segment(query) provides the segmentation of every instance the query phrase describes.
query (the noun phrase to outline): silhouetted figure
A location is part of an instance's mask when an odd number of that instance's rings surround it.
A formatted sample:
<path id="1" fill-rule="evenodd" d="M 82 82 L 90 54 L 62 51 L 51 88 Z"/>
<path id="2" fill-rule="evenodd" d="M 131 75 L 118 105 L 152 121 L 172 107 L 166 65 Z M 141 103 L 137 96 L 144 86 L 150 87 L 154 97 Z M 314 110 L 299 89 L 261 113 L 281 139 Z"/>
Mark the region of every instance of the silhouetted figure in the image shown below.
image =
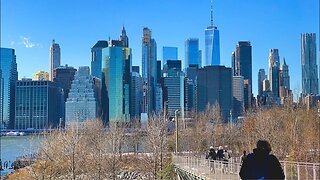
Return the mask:
<path id="1" fill-rule="evenodd" d="M 244 160 L 247 156 L 246 151 L 244 149 L 243 154 L 241 157 L 241 164 L 242 164 Z"/>
<path id="2" fill-rule="evenodd" d="M 269 154 L 271 151 L 271 147 L 269 143 L 267 141 L 263 140 L 259 140 L 257 143 L 257 148 L 253 149 L 253 153 L 247 155 L 247 156 L 243 161 L 239 175 L 240 175 L 241 179 L 260 179 L 258 180 L 267 179 L 284 179 L 285 177 L 280 163 L 277 158 L 273 155 Z"/>

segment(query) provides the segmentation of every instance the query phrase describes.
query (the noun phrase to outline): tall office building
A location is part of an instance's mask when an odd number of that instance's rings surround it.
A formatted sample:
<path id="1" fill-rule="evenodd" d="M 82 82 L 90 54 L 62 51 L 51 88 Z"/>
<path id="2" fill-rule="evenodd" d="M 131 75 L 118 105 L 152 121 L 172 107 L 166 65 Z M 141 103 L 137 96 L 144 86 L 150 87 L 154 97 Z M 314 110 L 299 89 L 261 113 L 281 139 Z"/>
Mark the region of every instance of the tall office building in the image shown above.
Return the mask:
<path id="1" fill-rule="evenodd" d="M 15 129 L 29 129 L 27 128 L 42 129 L 54 128 L 62 124 L 62 109 L 64 105 L 63 97 L 61 92 L 61 88 L 58 87 L 56 83 L 47 80 L 33 81 L 29 79 L 25 79 L 17 81 L 16 86 L 16 95 L 15 102 L 16 106 L 15 121 Z"/>
<path id="2" fill-rule="evenodd" d="M 181 70 L 181 61 L 179 60 L 168 60 L 166 64 L 164 66 L 163 89 L 163 101 L 165 105 L 166 112 L 169 117 L 173 118 L 176 110 L 180 110 L 182 117 L 184 117 L 184 107 L 185 103 L 184 98 L 185 98 L 184 93 L 184 74 Z"/>
<path id="3" fill-rule="evenodd" d="M 146 27 L 143 29 L 142 46 L 142 67 L 143 89 L 143 96 L 142 113 L 150 113 L 155 110 L 155 91 L 157 76 L 156 67 L 157 69 L 157 49 L 156 42 L 151 36 L 151 30 Z"/>
<path id="4" fill-rule="evenodd" d="M 304 97 L 308 95 L 315 95 L 319 93 L 318 80 L 318 69 L 316 59 L 316 34 L 314 33 L 302 33 L 301 38 L 301 55 L 302 75 L 302 94 Z"/>
<path id="5" fill-rule="evenodd" d="M 233 76 L 232 83 L 233 89 L 232 87 L 233 99 L 233 118 L 237 119 L 236 118 L 243 115 L 244 109 L 244 80 L 243 76 Z"/>
<path id="6" fill-rule="evenodd" d="M 119 40 L 120 41 L 122 42 L 122 46 L 125 47 L 129 47 L 129 39 L 127 35 L 126 36 L 126 31 L 124 25 L 122 31 L 123 32 L 121 32 Z"/>
<path id="7" fill-rule="evenodd" d="M 91 75 L 92 75 L 100 79 L 102 79 L 102 63 L 105 58 L 106 58 L 106 54 L 102 51 L 103 49 L 108 47 L 109 46 L 109 42 L 106 40 L 99 40 L 91 49 Z M 120 47 L 129 47 L 129 39 L 126 33 L 125 27 L 123 27 L 118 41 L 113 41 L 114 45 L 115 43 Z"/>
<path id="8" fill-rule="evenodd" d="M 18 80 L 18 76 L 16 58 L 15 51 L 14 49 L 6 48 L 0 48 L 0 59 L 1 81 L 1 90 L 0 95 L 1 99 L 0 103 L 1 115 L 0 113 L 1 119 L 0 129 L 7 128 L 13 128 L 14 126 L 15 103 L 15 91 L 16 81 Z"/>
<path id="9" fill-rule="evenodd" d="M 132 72 L 137 72 L 140 76 L 140 66 L 132 66 Z"/>
<path id="10" fill-rule="evenodd" d="M 206 67 L 199 69 L 197 75 L 197 112 L 205 111 L 208 104 L 214 105 L 212 104 L 218 103 L 220 107 L 222 117 L 227 121 L 230 116 L 230 112 L 232 109 L 232 100 L 233 96 L 232 89 L 232 69 L 222 66 L 206 66 Z"/>
<path id="11" fill-rule="evenodd" d="M 53 81 L 57 83 L 58 86 L 62 88 L 64 96 L 65 103 L 68 97 L 69 91 L 71 87 L 72 82 L 74 78 L 74 76 L 77 70 L 74 68 L 66 64 L 65 66 L 61 66 L 57 68 L 54 70 L 54 74 Z"/>
<path id="12" fill-rule="evenodd" d="M 260 97 L 263 93 L 263 79 L 264 81 L 267 77 L 264 69 L 259 69 L 258 74 L 258 94 Z"/>
<path id="13" fill-rule="evenodd" d="M 101 112 L 100 107 L 100 89 L 101 83 L 99 79 L 90 75 L 90 69 L 86 66 L 82 66 L 84 67 L 79 67 L 78 71 L 74 74 L 74 79 L 72 82 L 71 88 L 66 103 L 66 124 L 67 126 L 74 122 L 80 125 L 84 122 L 88 120 L 95 120 L 100 117 Z"/>
<path id="14" fill-rule="evenodd" d="M 248 81 L 247 82 L 247 86 L 244 86 L 250 89 L 246 89 L 247 91 L 244 95 L 244 102 L 245 110 L 247 110 L 252 107 L 251 106 L 252 92 L 252 47 L 250 41 L 239 41 L 237 45 L 235 51 L 233 56 L 232 54 L 233 68 L 234 76 L 243 76 L 244 80 Z"/>
<path id="15" fill-rule="evenodd" d="M 50 79 L 52 82 L 53 78 L 53 73 L 55 72 L 53 72 L 55 68 L 59 67 L 61 62 L 61 55 L 60 48 L 59 44 L 55 43 L 55 40 L 53 40 L 51 45 L 50 48 Z"/>
<path id="16" fill-rule="evenodd" d="M 233 51 L 231 55 L 231 60 L 232 70 L 233 76 L 236 76 L 238 71 L 236 68 L 237 68 L 236 63 L 235 55 L 235 51 Z"/>
<path id="17" fill-rule="evenodd" d="M 41 71 L 37 71 L 39 72 L 34 73 L 32 77 L 32 80 L 36 81 L 37 80 L 49 80 L 49 73 L 47 72 Z"/>
<path id="18" fill-rule="evenodd" d="M 280 81 L 279 83 L 280 87 L 285 87 L 290 90 L 290 80 L 289 71 L 289 67 L 286 62 L 284 57 L 283 60 L 283 64 L 281 64 L 280 69 L 279 76 L 280 74 Z"/>
<path id="19" fill-rule="evenodd" d="M 185 66 L 187 69 L 190 65 L 192 66 L 197 65 L 195 66 L 201 67 L 201 50 L 199 50 L 199 39 L 197 38 L 190 38 L 185 41 Z"/>
<path id="20" fill-rule="evenodd" d="M 162 54 L 163 60 L 163 64 L 166 64 L 166 61 L 169 60 L 177 60 L 178 58 L 178 48 L 176 47 L 170 47 L 164 46 L 163 49 L 162 53 L 164 54 Z"/>
<path id="21" fill-rule="evenodd" d="M 280 64 L 279 53 L 278 49 L 270 49 L 269 56 L 269 61 L 268 65 L 269 69 L 269 75 L 270 89 L 275 99 L 279 97 L 279 76 Z"/>
<path id="22" fill-rule="evenodd" d="M 156 72 L 157 76 L 157 80 L 156 83 L 159 84 L 160 84 L 160 80 L 162 76 L 162 73 L 161 62 L 159 59 L 157 62 L 157 69 L 156 67 L 157 71 L 157 74 Z"/>
<path id="23" fill-rule="evenodd" d="M 211 25 L 205 29 L 205 54 L 206 54 L 205 58 L 206 58 L 204 63 L 203 66 L 218 65 L 220 65 L 220 48 L 219 31 L 215 25 L 214 27 L 213 20 L 213 7 L 211 3 Z"/>
<path id="24" fill-rule="evenodd" d="M 91 75 L 100 79 L 102 79 L 102 62 L 106 57 L 106 55 L 101 50 L 107 47 L 108 47 L 108 41 L 103 40 L 99 40 L 91 49 Z"/>
<path id="25" fill-rule="evenodd" d="M 115 122 L 113 121 L 122 122 L 128 122 L 130 119 L 130 90 L 131 78 L 130 80 L 131 72 L 131 49 L 127 47 L 122 47 L 121 41 L 114 40 L 110 40 L 108 47 L 103 49 L 103 53 L 107 56 L 103 59 L 102 66 L 102 93 L 101 91 L 103 113 L 105 117 L 106 122 Z"/>
<path id="26" fill-rule="evenodd" d="M 140 117 L 141 110 L 142 104 L 142 78 L 140 74 L 137 72 L 139 72 L 139 66 L 134 66 L 132 67 L 131 78 L 131 83 L 130 102 L 130 118 L 136 118 Z M 134 68 L 134 67 L 138 67 L 138 68 Z"/>

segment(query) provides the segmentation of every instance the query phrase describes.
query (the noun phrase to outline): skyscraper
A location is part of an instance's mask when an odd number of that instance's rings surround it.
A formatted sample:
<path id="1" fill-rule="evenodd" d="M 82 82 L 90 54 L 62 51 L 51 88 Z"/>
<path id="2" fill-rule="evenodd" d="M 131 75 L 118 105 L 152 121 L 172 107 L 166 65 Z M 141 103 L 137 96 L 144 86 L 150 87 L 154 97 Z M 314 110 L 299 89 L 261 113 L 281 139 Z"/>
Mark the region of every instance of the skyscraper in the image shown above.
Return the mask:
<path id="1" fill-rule="evenodd" d="M 178 48 L 176 47 L 170 47 L 164 46 L 163 49 L 162 53 L 163 52 L 162 56 L 163 58 L 163 64 L 165 64 L 167 60 L 177 60 L 178 58 Z"/>
<path id="2" fill-rule="evenodd" d="M 102 63 L 103 59 L 107 56 L 103 53 L 102 54 L 102 49 L 108 47 L 108 41 L 103 40 L 99 40 L 91 49 L 91 75 L 100 79 L 102 78 Z"/>
<path id="3" fill-rule="evenodd" d="M 25 79 L 17 81 L 15 102 L 16 106 L 15 121 L 15 129 L 25 129 L 29 128 L 40 129 L 54 128 L 58 126 L 61 122 L 63 114 L 64 103 L 61 88 L 58 87 L 56 83 L 47 80 L 33 81 L 29 79 Z"/>
<path id="4" fill-rule="evenodd" d="M 135 118 L 140 117 L 141 110 L 142 104 L 142 80 L 141 76 L 137 70 L 138 70 L 139 66 L 134 66 L 132 67 L 131 78 L 131 84 L 130 101 L 131 99 L 130 108 L 130 118 Z M 134 67 L 138 67 L 138 68 L 134 68 Z"/>
<path id="5" fill-rule="evenodd" d="M 102 90 L 101 94 L 102 98 L 102 103 L 103 112 L 105 116 L 107 122 L 128 122 L 130 119 L 130 90 L 131 78 L 130 80 L 131 72 L 131 49 L 127 47 L 122 47 L 121 41 L 114 40 L 110 40 L 108 47 L 103 49 L 103 53 L 107 56 L 103 59 L 102 66 Z"/>
<path id="6" fill-rule="evenodd" d="M 157 50 L 156 42 L 155 40 L 151 38 L 151 30 L 146 27 L 143 29 L 142 46 L 142 67 L 143 89 L 143 96 L 142 113 L 150 113 L 155 110 L 155 89 L 157 77 L 156 70 L 157 59 L 157 55 L 156 48 Z"/>
<path id="7" fill-rule="evenodd" d="M 68 97 L 69 91 L 71 87 L 72 82 L 74 78 L 74 76 L 77 70 L 74 68 L 66 64 L 65 66 L 61 66 L 54 69 L 54 74 L 53 81 L 56 82 L 59 87 L 62 88 L 64 97 L 64 101 L 65 103 Z"/>
<path id="8" fill-rule="evenodd" d="M 284 57 L 283 60 L 283 64 L 281 64 L 280 69 L 279 76 L 280 74 L 280 82 L 279 82 L 280 84 L 279 85 L 288 89 L 289 91 L 290 89 L 290 80 L 289 71 L 289 67 L 286 62 Z"/>
<path id="9" fill-rule="evenodd" d="M 215 25 L 214 27 L 213 20 L 213 7 L 211 3 L 211 25 L 205 29 L 205 52 L 206 54 L 205 59 L 206 57 L 204 64 L 203 62 L 203 66 L 218 65 L 220 65 L 220 48 L 219 31 Z"/>
<path id="10" fill-rule="evenodd" d="M 302 33 L 301 38 L 301 55 L 302 75 L 302 95 L 304 96 L 311 95 L 315 95 L 319 93 L 318 86 L 318 69 L 316 59 L 316 34 L 314 33 Z"/>
<path id="11" fill-rule="evenodd" d="M 234 67 L 233 66 L 234 76 L 243 76 L 244 80 L 246 81 L 245 86 L 245 88 L 248 88 L 244 94 L 244 102 L 245 110 L 247 110 L 252 107 L 251 106 L 252 92 L 252 47 L 250 41 L 239 41 L 236 47 L 236 49 L 234 55 L 232 55 L 232 59 Z"/>
<path id="12" fill-rule="evenodd" d="M 126 31 L 124 25 L 119 39 L 119 41 L 123 42 L 122 43 L 122 46 L 125 47 L 129 47 L 129 39 L 127 35 L 126 36 Z"/>
<path id="13" fill-rule="evenodd" d="M 266 78 L 265 70 L 263 69 L 259 69 L 258 76 L 258 94 L 260 97 L 263 93 L 263 80 L 267 79 Z"/>
<path id="14" fill-rule="evenodd" d="M 87 120 L 95 120 L 100 117 L 101 110 L 100 109 L 100 92 L 99 94 L 101 83 L 99 79 L 90 75 L 90 70 L 88 66 L 84 66 L 79 68 L 79 70 L 75 74 L 72 83 L 69 95 L 66 102 L 66 126 L 70 125 L 70 123 L 75 122 L 81 124 Z"/>
<path id="15" fill-rule="evenodd" d="M 244 109 L 244 81 L 243 76 L 233 76 L 232 83 L 233 89 L 232 87 L 233 99 L 233 118 L 236 118 L 243 115 Z"/>
<path id="16" fill-rule="evenodd" d="M 199 39 L 197 38 L 190 38 L 185 41 L 185 66 L 186 68 L 190 66 L 197 65 L 195 66 L 201 67 L 201 51 L 199 49 Z"/>
<path id="17" fill-rule="evenodd" d="M 205 111 L 208 104 L 214 105 L 216 102 L 220 106 L 221 114 L 223 118 L 227 121 L 230 116 L 230 110 L 232 110 L 232 101 L 233 97 L 232 90 L 232 69 L 222 66 L 206 66 L 206 67 L 199 69 L 197 75 L 197 111 L 202 112 L 200 111 Z"/>
<path id="18" fill-rule="evenodd" d="M 54 69 L 60 66 L 61 60 L 61 55 L 60 48 L 59 44 L 55 43 L 55 40 L 53 40 L 51 45 L 50 48 L 50 79 L 52 82 L 53 78 L 53 73 Z"/>
<path id="19" fill-rule="evenodd" d="M 269 75 L 270 89 L 275 99 L 279 97 L 279 76 L 280 64 L 279 53 L 278 49 L 270 49 L 269 56 L 269 61 L 268 65 L 269 69 Z"/>
<path id="20" fill-rule="evenodd" d="M 181 70 L 181 61 L 179 60 L 168 60 L 166 64 L 164 66 L 163 89 L 163 100 L 166 107 L 165 108 L 167 113 L 169 117 L 173 118 L 176 110 L 180 110 L 182 118 L 184 115 L 184 84 L 184 74 Z"/>
<path id="21" fill-rule="evenodd" d="M 102 65 L 103 59 L 107 58 L 105 53 L 103 53 L 102 49 L 106 48 L 109 46 L 109 42 L 106 40 L 99 40 L 91 49 L 91 75 L 100 79 L 102 79 Z M 117 40 L 113 40 L 113 44 L 117 44 L 117 46 L 122 47 L 129 47 L 129 39 L 126 33 L 125 27 L 123 26 L 118 42 Z"/>
<path id="22" fill-rule="evenodd" d="M 16 81 L 18 80 L 18 76 L 16 58 L 15 51 L 14 49 L 6 48 L 0 48 L 0 59 L 1 81 L 1 90 L 0 94 L 1 99 L 0 103 L 1 115 L 0 113 L 1 119 L 0 129 L 1 128 L 13 128 L 14 126 L 15 104 L 15 91 Z"/>

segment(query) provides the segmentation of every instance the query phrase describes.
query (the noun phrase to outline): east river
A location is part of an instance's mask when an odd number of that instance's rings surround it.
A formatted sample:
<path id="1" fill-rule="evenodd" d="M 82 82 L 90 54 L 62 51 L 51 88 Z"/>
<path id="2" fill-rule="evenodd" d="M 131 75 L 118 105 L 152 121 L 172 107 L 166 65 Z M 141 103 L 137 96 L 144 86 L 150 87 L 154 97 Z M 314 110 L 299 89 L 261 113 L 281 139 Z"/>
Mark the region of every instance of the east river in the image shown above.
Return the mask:
<path id="1" fill-rule="evenodd" d="M 2 166 L 5 161 L 10 161 L 9 166 L 10 167 L 12 162 L 18 157 L 21 156 L 31 154 L 37 151 L 39 145 L 42 138 L 41 136 L 33 136 L 29 135 L 31 136 L 1 136 L 0 139 L 0 151 L 2 163 Z M 8 173 L 9 172 L 14 170 L 10 169 L 3 169 L 5 170 L 1 171 L 1 176 Z"/>

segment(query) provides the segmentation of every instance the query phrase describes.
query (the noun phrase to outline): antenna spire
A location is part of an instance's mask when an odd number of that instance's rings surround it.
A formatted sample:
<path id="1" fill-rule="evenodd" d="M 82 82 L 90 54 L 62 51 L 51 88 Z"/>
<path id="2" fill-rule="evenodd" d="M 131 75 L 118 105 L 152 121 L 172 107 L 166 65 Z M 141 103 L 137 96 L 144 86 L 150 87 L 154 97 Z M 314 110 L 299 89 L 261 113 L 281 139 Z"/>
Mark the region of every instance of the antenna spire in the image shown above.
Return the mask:
<path id="1" fill-rule="evenodd" d="M 211 0 L 211 25 L 213 28 L 213 0 Z"/>

